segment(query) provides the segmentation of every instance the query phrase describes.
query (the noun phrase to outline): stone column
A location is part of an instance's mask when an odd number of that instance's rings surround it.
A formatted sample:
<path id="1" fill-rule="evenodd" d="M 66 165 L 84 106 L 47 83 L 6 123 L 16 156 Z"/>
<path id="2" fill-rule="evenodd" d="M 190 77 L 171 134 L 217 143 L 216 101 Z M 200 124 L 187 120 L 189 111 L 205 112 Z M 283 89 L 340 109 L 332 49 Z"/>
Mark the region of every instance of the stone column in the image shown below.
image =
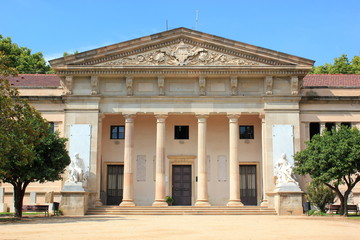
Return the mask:
<path id="1" fill-rule="evenodd" d="M 169 206 L 166 202 L 166 194 L 165 171 L 165 121 L 167 117 L 166 115 L 155 115 L 157 122 L 156 146 L 156 171 L 155 194 L 155 200 L 153 204 L 153 206 Z"/>
<path id="2" fill-rule="evenodd" d="M 106 117 L 103 115 L 99 115 L 98 126 L 98 138 L 97 155 L 96 174 L 96 197 L 95 206 L 102 206 L 101 198 L 100 193 L 101 195 L 101 180 L 102 176 L 101 172 L 102 166 L 102 158 L 101 160 L 102 152 L 102 125 L 103 119 Z"/>
<path id="3" fill-rule="evenodd" d="M 208 117 L 208 115 L 197 115 L 198 121 L 198 146 L 197 165 L 198 174 L 197 172 L 198 178 L 197 195 L 197 199 L 195 205 L 196 206 L 210 206 L 210 204 L 208 200 L 208 181 L 207 177 L 206 158 L 206 121 Z"/>
<path id="4" fill-rule="evenodd" d="M 321 122 L 320 125 L 320 135 L 322 135 L 322 133 L 324 130 L 325 128 L 326 130 L 325 122 Z"/>
<path id="5" fill-rule="evenodd" d="M 134 122 L 134 115 L 125 115 L 125 135 L 124 162 L 124 178 L 123 185 L 124 183 L 123 190 L 123 199 L 120 205 L 121 206 L 135 206 L 134 200 L 133 197 L 134 182 L 133 169 L 133 144 Z"/>
<path id="6" fill-rule="evenodd" d="M 261 127 L 262 147 L 262 163 L 261 167 L 262 171 L 262 181 L 261 179 L 262 185 L 262 199 L 261 206 L 268 206 L 268 199 L 266 193 L 266 192 L 268 188 L 268 184 L 266 180 L 267 178 L 267 168 L 266 149 L 266 129 L 265 118 L 265 114 L 260 114 L 259 117 L 261 120 Z"/>
<path id="7" fill-rule="evenodd" d="M 238 152 L 239 130 L 238 119 L 240 115 L 228 115 L 229 121 L 229 166 L 230 164 L 229 172 L 230 182 L 229 180 L 230 190 L 230 198 L 227 206 L 243 206 L 240 199 L 240 180 L 239 167 Z"/>

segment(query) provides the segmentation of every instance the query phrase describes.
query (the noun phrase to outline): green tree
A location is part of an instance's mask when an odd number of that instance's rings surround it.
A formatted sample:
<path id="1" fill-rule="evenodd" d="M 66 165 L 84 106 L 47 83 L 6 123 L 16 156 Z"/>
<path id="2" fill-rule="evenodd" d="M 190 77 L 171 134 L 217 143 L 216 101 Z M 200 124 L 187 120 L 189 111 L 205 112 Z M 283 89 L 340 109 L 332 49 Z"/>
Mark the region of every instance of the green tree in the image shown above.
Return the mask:
<path id="1" fill-rule="evenodd" d="M 308 200 L 311 202 L 323 212 L 325 213 L 326 211 L 326 206 L 333 203 L 336 196 L 335 192 L 325 185 L 321 183 L 317 183 L 316 181 L 312 181 L 309 185 L 307 189 L 306 195 Z"/>
<path id="2" fill-rule="evenodd" d="M 63 53 L 63 57 L 64 57 L 76 54 L 80 53 L 77 51 L 73 52 L 75 53 L 71 53 L 65 52 Z"/>
<path id="3" fill-rule="evenodd" d="M 354 187 L 360 180 L 360 131 L 356 128 L 349 128 L 343 125 L 339 130 L 325 131 L 321 135 L 317 134 L 310 141 L 306 142 L 307 148 L 299 152 L 294 155 L 295 163 L 295 172 L 302 175 L 309 174 L 312 179 L 318 183 L 323 183 L 336 193 L 341 203 L 340 215 L 348 215 L 347 204 L 348 197 Z M 340 185 L 343 185 L 347 188 L 343 194 L 339 189 Z"/>
<path id="4" fill-rule="evenodd" d="M 22 217 L 22 211 L 23 199 L 26 188 L 31 182 L 38 182 L 53 181 L 61 179 L 61 175 L 64 171 L 65 167 L 70 163 L 70 159 L 66 150 L 65 139 L 59 137 L 57 133 L 50 133 L 48 122 L 42 118 L 41 114 L 20 97 L 17 89 L 11 88 L 7 80 L 0 78 L 0 176 L 0 180 L 12 184 L 14 191 L 14 204 L 16 217 Z M 9 70 L 5 68 L 1 70 L 0 75 L 4 75 Z"/>
<path id="5" fill-rule="evenodd" d="M 321 65 L 316 67 L 313 67 L 312 71 L 309 73 L 316 74 L 360 74 L 360 57 L 358 56 L 354 56 L 354 58 L 350 62 L 346 54 L 342 54 L 339 58 L 335 58 L 333 64 L 326 63 L 325 65 Z"/>
<path id="6" fill-rule="evenodd" d="M 0 34 L 0 50 L 6 58 L 6 67 L 17 69 L 18 73 L 29 74 L 51 73 L 53 72 L 50 66 L 48 65 L 43 57 L 43 54 L 40 52 L 32 54 L 30 49 L 25 47 L 20 47 L 15 43 L 13 43 L 10 37 L 4 38 Z"/>

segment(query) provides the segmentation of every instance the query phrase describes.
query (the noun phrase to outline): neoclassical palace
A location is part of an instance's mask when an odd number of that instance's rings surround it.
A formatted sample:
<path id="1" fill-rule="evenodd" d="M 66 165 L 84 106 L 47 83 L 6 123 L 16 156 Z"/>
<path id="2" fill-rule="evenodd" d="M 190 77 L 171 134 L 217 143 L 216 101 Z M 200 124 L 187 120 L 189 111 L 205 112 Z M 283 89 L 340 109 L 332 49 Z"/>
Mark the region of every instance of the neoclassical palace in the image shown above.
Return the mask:
<path id="1" fill-rule="evenodd" d="M 164 32 L 52 60 L 50 63 L 57 75 L 20 75 L 10 79 L 11 83 L 20 89 L 21 94 L 29 100 L 61 135 L 69 139 L 68 144 L 69 153 L 74 163 L 80 160 L 81 180 L 78 175 L 64 174 L 64 181 L 42 184 L 35 183 L 29 186 L 25 202 L 45 202 L 45 193 L 54 191 L 56 201 L 60 201 L 65 213 L 73 214 L 78 209 L 104 205 L 167 207 L 166 196 L 171 196 L 174 200 L 173 205 L 186 206 L 239 206 L 254 205 L 275 208 L 278 213 L 302 213 L 303 194 L 309 179 L 295 175 L 296 182 L 279 187 L 276 166 L 281 159 L 293 166 L 293 154 L 306 147 L 305 142 L 324 129 L 346 125 L 360 127 L 360 75 L 307 75 L 315 62 L 311 60 L 184 28 L 178 28 Z M 5 202 L 11 205 L 12 190 L 9 185 L 2 184 Z M 353 191 L 355 205 L 360 199 L 360 186 Z"/>

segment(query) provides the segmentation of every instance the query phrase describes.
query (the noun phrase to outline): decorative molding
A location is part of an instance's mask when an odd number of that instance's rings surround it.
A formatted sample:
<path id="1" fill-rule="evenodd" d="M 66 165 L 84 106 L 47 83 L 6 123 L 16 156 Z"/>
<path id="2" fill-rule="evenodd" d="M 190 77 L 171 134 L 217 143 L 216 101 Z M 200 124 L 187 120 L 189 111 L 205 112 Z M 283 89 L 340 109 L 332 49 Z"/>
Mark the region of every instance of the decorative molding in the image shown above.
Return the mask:
<path id="1" fill-rule="evenodd" d="M 230 80 L 231 84 L 231 94 L 232 96 L 236 96 L 238 93 L 238 80 L 237 76 L 232 76 Z"/>
<path id="2" fill-rule="evenodd" d="M 291 79 L 291 94 L 294 95 L 298 95 L 299 93 L 299 80 L 297 76 L 292 76 Z"/>
<path id="3" fill-rule="evenodd" d="M 205 88 L 206 86 L 206 78 L 204 76 L 200 76 L 199 79 L 199 95 L 201 96 L 205 96 L 206 94 Z"/>
<path id="4" fill-rule="evenodd" d="M 165 89 L 164 91 L 165 83 L 165 78 L 161 76 L 158 76 L 158 84 L 159 92 L 159 96 L 164 96 L 165 94 Z"/>
<path id="5" fill-rule="evenodd" d="M 133 94 L 133 78 L 129 76 L 128 77 L 127 75 L 126 80 L 127 96 L 132 96 Z"/>
<path id="6" fill-rule="evenodd" d="M 158 49 L 131 56 L 122 57 L 114 60 L 96 64 L 96 66 L 157 66 L 161 65 L 178 66 L 249 66 L 268 65 L 264 63 L 261 63 L 225 53 L 223 49 L 220 49 L 220 52 L 193 45 L 186 44 L 182 41 L 175 45 L 163 47 Z"/>
<path id="7" fill-rule="evenodd" d="M 265 91 L 266 95 L 272 95 L 273 93 L 273 77 L 271 76 L 266 76 L 265 79 Z"/>
<path id="8" fill-rule="evenodd" d="M 175 69 L 167 70 L 152 69 L 146 70 L 129 70 L 107 69 L 91 69 L 93 70 L 81 69 L 77 70 L 60 70 L 56 72 L 59 75 L 121 75 L 156 75 L 286 75 L 306 75 L 308 72 L 308 70 L 300 70 L 296 69 L 292 70 L 276 70 L 272 69 L 266 70 L 258 69 L 248 70 L 250 69 L 238 70 L 195 70 L 191 69 L 187 70 L 173 70 Z"/>
<path id="9" fill-rule="evenodd" d="M 182 42 L 185 45 L 189 45 L 193 47 L 202 48 L 206 49 L 208 51 L 214 51 L 234 56 L 245 60 L 254 61 L 260 63 L 263 65 L 294 65 L 283 62 L 259 57 L 258 56 L 245 53 L 229 49 L 216 45 L 205 42 L 198 42 L 188 38 L 179 37 L 179 38 L 151 45 L 146 46 L 141 48 L 137 48 L 129 51 L 125 51 L 117 54 L 96 59 L 92 59 L 85 62 L 80 65 L 94 65 L 101 64 L 107 62 L 115 61 L 122 58 L 127 58 L 128 56 L 132 56 L 136 57 L 137 56 L 142 55 L 147 52 L 155 52 L 160 50 L 163 48 L 171 48 L 171 45 L 179 46 Z M 161 54 L 156 58 L 161 61 Z"/>
<path id="10" fill-rule="evenodd" d="M 91 76 L 91 84 L 92 90 L 91 94 L 94 95 L 100 94 L 99 93 L 99 83 L 98 76 Z"/>

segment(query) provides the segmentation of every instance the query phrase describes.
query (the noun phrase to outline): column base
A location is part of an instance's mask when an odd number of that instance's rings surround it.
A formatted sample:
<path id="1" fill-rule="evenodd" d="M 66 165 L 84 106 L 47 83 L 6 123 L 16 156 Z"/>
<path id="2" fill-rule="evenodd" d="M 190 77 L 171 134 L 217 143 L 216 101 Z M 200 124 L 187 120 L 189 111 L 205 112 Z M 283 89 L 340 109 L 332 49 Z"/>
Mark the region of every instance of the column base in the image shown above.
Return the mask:
<path id="1" fill-rule="evenodd" d="M 103 206 L 103 205 L 100 199 L 96 199 L 95 204 L 96 208 L 97 207 Z"/>
<path id="2" fill-rule="evenodd" d="M 260 206 L 264 207 L 268 207 L 268 200 L 267 199 L 263 199 L 260 205 Z"/>
<path id="3" fill-rule="evenodd" d="M 163 201 L 159 200 L 155 200 L 153 204 L 151 205 L 154 207 L 168 207 L 168 203 L 164 200 Z"/>
<path id="4" fill-rule="evenodd" d="M 197 200 L 194 206 L 201 207 L 208 207 L 212 205 L 207 201 L 203 200 L 204 201 L 198 200 Z"/>
<path id="5" fill-rule="evenodd" d="M 227 206 L 232 207 L 240 207 L 245 205 L 240 201 L 230 200 L 227 204 Z"/>
<path id="6" fill-rule="evenodd" d="M 122 201 L 119 206 L 130 207 L 134 207 L 135 205 L 136 204 L 132 201 Z"/>

